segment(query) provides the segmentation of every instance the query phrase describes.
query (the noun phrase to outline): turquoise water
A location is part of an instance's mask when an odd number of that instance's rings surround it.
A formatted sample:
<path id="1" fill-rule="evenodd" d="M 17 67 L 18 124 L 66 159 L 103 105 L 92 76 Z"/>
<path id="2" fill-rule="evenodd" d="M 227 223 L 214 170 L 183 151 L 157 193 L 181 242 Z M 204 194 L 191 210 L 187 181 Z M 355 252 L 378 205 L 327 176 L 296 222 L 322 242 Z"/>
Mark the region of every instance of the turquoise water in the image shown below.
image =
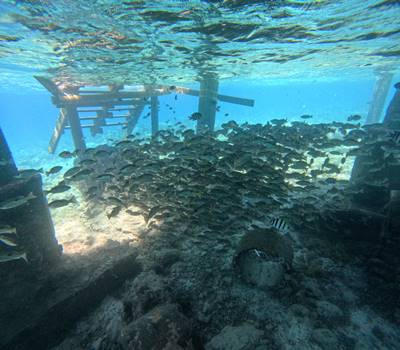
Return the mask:
<path id="1" fill-rule="evenodd" d="M 197 78 L 206 72 L 216 73 L 220 80 L 219 93 L 255 99 L 254 108 L 222 103 L 217 118 L 217 125 L 229 119 L 263 123 L 273 118 L 286 118 L 290 121 L 304 114 L 311 114 L 314 118 L 311 122 L 343 121 L 351 114 L 367 115 L 378 73 L 384 71 L 394 74 L 393 82 L 397 82 L 400 51 L 400 10 L 397 1 L 331 1 L 327 0 L 301 1 L 284 0 L 276 1 L 144 1 L 74 1 L 67 4 L 63 1 L 2 1 L 0 5 L 0 73 L 2 80 L 0 91 L 0 121 L 18 164 L 29 167 L 32 151 L 50 161 L 45 151 L 59 111 L 50 103 L 50 95 L 32 76 L 37 75 L 48 77 L 61 87 L 81 85 L 122 84 L 145 84 L 154 83 L 198 88 Z M 160 98 L 161 105 L 160 120 L 161 126 L 175 118 L 184 122 L 190 127 L 195 125 L 186 118 L 197 109 L 197 98 L 180 95 L 177 101 L 171 95 Z M 119 129 L 107 129 L 105 137 L 87 138 L 88 143 L 101 143 L 107 140 L 109 131 L 114 139 L 119 137 Z M 140 132 L 149 132 L 150 121 L 141 119 L 138 126 Z M 71 147 L 70 136 L 66 131 L 59 149 Z M 388 102 L 394 93 L 392 88 L 387 97 Z M 175 114 L 166 105 L 172 106 Z"/>
<path id="2" fill-rule="evenodd" d="M 269 85 L 265 83 L 244 80 L 240 83 L 228 81 L 221 81 L 219 92 L 222 94 L 255 99 L 255 107 L 241 106 L 222 102 L 216 118 L 216 126 L 233 119 L 239 122 L 264 123 L 275 118 L 285 118 L 289 121 L 301 120 L 300 115 L 309 114 L 314 118 L 308 122 L 318 122 L 345 121 L 350 114 L 360 114 L 365 120 L 373 95 L 375 79 L 363 79 L 359 81 L 345 81 L 302 83 L 298 82 L 289 84 Z M 41 167 L 40 163 L 44 160 L 51 163 L 57 161 L 57 157 L 48 154 L 46 150 L 58 116 L 58 109 L 51 103 L 49 92 L 39 90 L 35 91 L 17 91 L 13 90 L 0 92 L 0 103 L 1 125 L 14 155 L 17 164 L 22 167 Z M 197 97 L 179 95 L 176 101 L 173 95 L 160 97 L 160 126 L 166 128 L 171 122 L 182 121 L 189 127 L 195 128 L 195 122 L 189 120 L 188 116 L 197 110 Z M 109 139 L 117 139 L 123 137 L 123 130 L 119 127 L 104 128 L 104 134 L 92 137 L 86 128 L 84 132 L 88 144 L 100 144 L 105 142 Z M 147 106 L 137 126 L 137 130 L 146 134 L 150 133 L 151 123 L 149 118 L 142 118 L 149 112 Z M 70 133 L 67 129 L 62 137 L 61 142 L 57 150 L 57 154 L 65 149 L 73 149 Z M 387 95 L 384 112 L 394 93 L 393 86 Z M 198 84 L 189 84 L 185 86 L 198 88 Z"/>
<path id="3" fill-rule="evenodd" d="M 382 108 L 373 122 L 382 122 L 390 102 L 396 95 L 394 84 L 400 82 L 400 0 L 166 0 L 162 1 L 142 0 L 0 0 L 0 124 L 19 169 L 42 169 L 42 180 L 58 243 L 63 246 L 62 264 L 43 269 L 32 290 L 21 283 L 2 284 L 0 291 L 11 292 L 0 304 L 0 346 L 9 340 L 8 330 L 21 320 L 37 327 L 30 314 L 32 305 L 47 308 L 54 293 L 76 293 L 66 277 L 73 268 L 101 294 L 102 305 L 92 313 L 71 315 L 78 327 L 59 321 L 52 310 L 48 328 L 40 315 L 40 328 L 24 328 L 19 337 L 29 349 L 48 349 L 64 341 L 52 350 L 120 349 L 256 350 L 267 349 L 400 349 L 399 264 L 400 231 L 398 189 L 400 132 L 396 126 L 365 126 L 374 104 L 382 101 Z M 52 95 L 34 76 L 52 80 L 63 100 L 82 87 L 125 87 L 152 86 L 198 89 L 203 76 L 218 78 L 220 94 L 255 100 L 253 107 L 217 102 L 216 133 L 196 135 L 189 130 L 159 133 L 156 138 L 141 138 L 152 135 L 149 105 L 145 107 L 133 132 L 141 137 L 126 139 L 122 126 L 105 127 L 103 133 L 92 136 L 87 127 L 83 130 L 87 149 L 66 159 L 59 157 L 60 152 L 75 150 L 70 131 L 66 129 L 54 154 L 47 150 L 60 111 L 52 102 Z M 171 128 L 180 122 L 187 128 L 196 129 L 196 122 L 189 117 L 200 113 L 199 98 L 174 92 L 159 97 L 159 129 Z M 25 217 L 17 211 L 32 200 L 20 197 L 0 201 L 0 248 L 4 248 L 13 231 L 18 237 Z M 91 269 L 115 267 L 123 255 L 136 253 L 144 269 L 136 281 L 107 269 L 105 276 L 125 283 L 115 294 Z M 32 211 L 28 205 L 25 237 L 16 238 L 15 251 L 23 251 L 29 267 L 32 261 L 29 248 L 43 252 L 34 239 L 41 229 L 31 232 Z M 0 251 L 8 259 L 15 248 L 11 245 Z M 359 163 L 357 176 L 350 176 L 355 159 Z M 388 88 L 378 101 L 376 90 Z M 386 86 L 380 84 L 382 77 L 386 77 Z M 34 340 L 33 348 L 25 336 Z M 286 119 L 284 125 L 274 119 Z"/>

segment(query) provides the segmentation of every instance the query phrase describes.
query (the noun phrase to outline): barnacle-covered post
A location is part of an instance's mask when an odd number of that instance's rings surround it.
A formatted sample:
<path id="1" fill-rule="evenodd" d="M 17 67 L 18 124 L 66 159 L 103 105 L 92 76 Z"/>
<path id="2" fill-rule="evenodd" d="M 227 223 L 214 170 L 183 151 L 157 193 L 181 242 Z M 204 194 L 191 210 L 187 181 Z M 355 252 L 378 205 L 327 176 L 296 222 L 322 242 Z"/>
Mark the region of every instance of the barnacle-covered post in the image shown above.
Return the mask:
<path id="1" fill-rule="evenodd" d="M 385 126 L 390 129 L 395 130 L 400 130 L 400 82 L 399 82 L 394 85 L 394 86 L 396 90 L 394 95 L 387 109 L 385 117 L 383 122 Z"/>
<path id="2" fill-rule="evenodd" d="M 216 108 L 218 97 L 218 80 L 216 76 L 212 74 L 206 74 L 202 76 L 200 83 L 200 87 L 199 104 L 198 110 L 201 115 L 201 119 L 198 120 L 197 125 L 197 132 L 200 133 L 207 131 L 213 131 L 215 123 Z"/>
<path id="3" fill-rule="evenodd" d="M 377 81 L 375 86 L 371 103 L 366 120 L 366 124 L 370 124 L 377 123 L 380 121 L 381 116 L 384 106 L 386 98 L 388 94 L 393 76 L 393 73 L 386 71 L 382 71 L 377 73 Z"/>
<path id="4" fill-rule="evenodd" d="M 159 106 L 158 97 L 156 96 L 152 96 L 151 99 L 151 121 L 152 135 L 154 135 L 158 132 L 159 128 L 159 116 L 158 112 L 159 110 Z"/>
<path id="5" fill-rule="evenodd" d="M 12 180 L 13 176 L 17 175 L 17 169 L 13 159 L 7 143 L 1 128 L 0 126 L 0 187 L 8 183 Z"/>
<path id="6" fill-rule="evenodd" d="M 46 199 L 43 194 L 41 177 L 39 173 L 28 175 L 19 174 L 1 128 L 0 129 L 0 227 L 3 227 L 3 231 L 8 232 L 16 236 L 13 240 L 15 240 L 11 246 L 1 247 L 0 256 L 0 277 L 15 270 L 7 268 L 9 264 L 22 263 L 24 259 L 30 267 L 39 268 L 50 265 L 56 261 L 61 254 L 61 251 L 56 239 L 53 225 L 48 208 Z"/>
<path id="7" fill-rule="evenodd" d="M 394 85 L 396 90 L 394 95 L 387 109 L 383 122 L 383 124 L 389 133 L 391 131 L 395 132 L 400 130 L 400 82 Z M 369 168 L 367 162 L 371 160 L 371 157 L 383 156 L 384 151 L 380 148 L 376 150 L 375 154 L 364 156 L 358 156 L 355 160 L 352 171 L 351 176 L 351 182 L 354 184 L 358 183 L 365 175 L 365 172 L 368 172 Z M 388 173 L 389 181 L 393 180 L 394 181 L 400 176 L 396 175 L 399 174 L 398 166 L 391 166 Z M 400 180 L 397 180 L 398 183 Z"/>
<path id="8" fill-rule="evenodd" d="M 72 105 L 68 105 L 66 108 L 69 123 L 71 130 L 71 132 L 73 139 L 75 150 L 85 151 L 86 147 L 86 146 L 78 114 L 76 106 Z"/>

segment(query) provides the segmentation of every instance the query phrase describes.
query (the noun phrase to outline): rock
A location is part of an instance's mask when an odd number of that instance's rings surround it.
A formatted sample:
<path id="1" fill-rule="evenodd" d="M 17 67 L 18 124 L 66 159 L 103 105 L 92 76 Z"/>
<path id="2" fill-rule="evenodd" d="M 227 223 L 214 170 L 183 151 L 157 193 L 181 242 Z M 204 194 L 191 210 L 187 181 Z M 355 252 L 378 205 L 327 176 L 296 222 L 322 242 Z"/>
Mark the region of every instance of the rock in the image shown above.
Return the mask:
<path id="1" fill-rule="evenodd" d="M 313 331 L 311 336 L 313 341 L 319 345 L 324 349 L 333 349 L 337 347 L 338 343 L 336 335 L 331 331 L 328 329 L 324 328 L 320 328 Z"/>
<path id="2" fill-rule="evenodd" d="M 237 327 L 227 326 L 217 335 L 212 338 L 205 346 L 205 350 L 252 350 L 258 346 L 256 345 L 260 342 L 264 332 L 256 328 L 252 325 L 246 323 Z"/>
<path id="3" fill-rule="evenodd" d="M 309 316 L 310 312 L 306 307 L 300 304 L 293 304 L 288 308 L 288 312 L 294 316 L 303 318 Z"/>
<path id="4" fill-rule="evenodd" d="M 249 255 L 244 255 L 241 260 L 241 275 L 244 280 L 260 288 L 269 288 L 274 287 L 278 285 L 282 282 L 284 275 L 284 267 L 283 262 L 278 261 L 258 260 Z"/>
<path id="5" fill-rule="evenodd" d="M 337 306 L 327 301 L 318 301 L 316 304 L 318 317 L 320 321 L 321 321 L 329 325 L 339 325 L 339 324 L 344 322 L 345 320 L 345 316 L 343 311 Z"/>
<path id="6" fill-rule="evenodd" d="M 324 294 L 321 290 L 317 279 L 305 277 L 302 283 L 304 290 L 306 296 L 312 298 L 319 299 L 323 298 Z"/>
<path id="7" fill-rule="evenodd" d="M 133 284 L 134 295 L 130 296 L 136 305 L 134 313 L 145 313 L 155 307 L 155 306 L 166 302 L 168 298 L 168 292 L 165 284 L 161 276 L 152 271 L 148 271 L 140 274 L 135 280 Z"/>
<path id="8" fill-rule="evenodd" d="M 165 274 L 167 273 L 169 268 L 175 263 L 181 260 L 181 254 L 178 250 L 174 249 L 163 249 L 154 256 L 155 260 L 153 266 L 154 271 L 159 274 Z"/>
<path id="9" fill-rule="evenodd" d="M 167 349 L 171 350 L 186 349 L 191 349 L 191 326 L 190 322 L 179 310 L 177 304 L 167 304 L 158 306 L 122 330 L 123 343 L 128 344 L 128 349 L 143 350 L 156 350 Z"/>
<path id="10" fill-rule="evenodd" d="M 309 265 L 307 269 L 307 274 L 317 278 L 322 277 L 327 277 L 331 275 L 335 272 L 336 268 L 334 263 L 331 259 L 322 257 L 317 257 L 309 262 Z"/>

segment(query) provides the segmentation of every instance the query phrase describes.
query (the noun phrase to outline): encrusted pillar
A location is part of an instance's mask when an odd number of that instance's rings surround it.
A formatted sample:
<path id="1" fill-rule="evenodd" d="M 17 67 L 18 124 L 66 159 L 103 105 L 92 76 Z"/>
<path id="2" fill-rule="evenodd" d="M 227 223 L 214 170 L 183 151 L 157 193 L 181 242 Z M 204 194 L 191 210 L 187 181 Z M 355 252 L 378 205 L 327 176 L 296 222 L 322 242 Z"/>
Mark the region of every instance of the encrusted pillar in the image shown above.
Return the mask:
<path id="1" fill-rule="evenodd" d="M 158 112 L 159 110 L 159 106 L 158 97 L 156 96 L 152 96 L 151 99 L 151 121 L 152 135 L 154 135 L 158 132 L 159 128 L 159 116 Z"/>
<path id="2" fill-rule="evenodd" d="M 197 123 L 197 133 L 201 133 L 207 131 L 214 131 L 217 100 L 218 90 L 218 80 L 216 76 L 212 74 L 204 74 L 200 82 L 200 90 L 198 110 L 201 116 Z"/>
<path id="3" fill-rule="evenodd" d="M 17 175 L 17 169 L 13 159 L 5 138 L 1 128 L 0 126 L 0 187 L 10 182 L 15 175 Z"/>
<path id="4" fill-rule="evenodd" d="M 81 126 L 76 106 L 71 105 L 66 107 L 66 110 L 71 131 L 73 139 L 75 150 L 83 151 L 86 150 L 86 146 Z"/>
<path id="5" fill-rule="evenodd" d="M 400 82 L 399 82 L 394 85 L 394 86 L 396 90 L 394 95 L 387 109 L 385 117 L 383 122 L 386 127 L 390 129 L 396 130 L 400 130 Z"/>
<path id="6" fill-rule="evenodd" d="M 389 72 L 379 72 L 377 81 L 374 90 L 372 99 L 366 120 L 366 124 L 379 123 L 383 110 L 386 98 L 388 94 L 393 76 L 393 74 Z"/>
<path id="7" fill-rule="evenodd" d="M 61 254 L 61 250 L 56 239 L 53 225 L 45 196 L 43 196 L 41 175 L 39 173 L 31 175 L 18 174 L 18 172 L 1 129 L 0 130 L 0 227 L 16 237 L 9 237 L 13 239 L 13 245 L 9 245 L 1 246 L 0 253 L 2 260 L 0 263 L 0 277 L 15 272 L 12 267 L 17 265 L 38 268 L 49 266 L 57 260 Z"/>

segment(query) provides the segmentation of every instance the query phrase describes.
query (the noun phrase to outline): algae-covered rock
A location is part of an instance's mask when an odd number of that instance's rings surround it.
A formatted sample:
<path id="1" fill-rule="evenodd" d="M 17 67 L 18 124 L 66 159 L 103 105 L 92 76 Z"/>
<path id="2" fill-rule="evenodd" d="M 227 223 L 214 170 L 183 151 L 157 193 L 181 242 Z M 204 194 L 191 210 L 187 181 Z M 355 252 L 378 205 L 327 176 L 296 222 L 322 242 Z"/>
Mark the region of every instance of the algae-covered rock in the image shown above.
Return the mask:
<path id="1" fill-rule="evenodd" d="M 191 327 L 190 322 L 179 310 L 178 306 L 174 304 L 166 304 L 155 308 L 125 328 L 123 332 L 124 341 L 128 344 L 128 349 L 143 350 L 178 349 L 182 347 L 186 349 L 191 349 Z"/>
<path id="2" fill-rule="evenodd" d="M 337 306 L 327 301 L 318 301 L 316 304 L 318 317 L 321 321 L 327 324 L 332 325 L 337 325 L 345 321 L 346 318 L 344 312 Z"/>
<path id="3" fill-rule="evenodd" d="M 328 329 L 324 328 L 318 328 L 320 329 L 315 329 L 312 334 L 312 340 L 319 345 L 324 349 L 333 349 L 337 347 L 338 341 L 337 343 L 337 338 L 333 332 Z"/>
<path id="4" fill-rule="evenodd" d="M 260 341 L 263 335 L 263 331 L 256 328 L 252 325 L 246 323 L 237 327 L 228 326 L 222 329 L 220 333 L 212 338 L 210 342 L 205 345 L 205 350 L 253 350 L 257 345 Z"/>

